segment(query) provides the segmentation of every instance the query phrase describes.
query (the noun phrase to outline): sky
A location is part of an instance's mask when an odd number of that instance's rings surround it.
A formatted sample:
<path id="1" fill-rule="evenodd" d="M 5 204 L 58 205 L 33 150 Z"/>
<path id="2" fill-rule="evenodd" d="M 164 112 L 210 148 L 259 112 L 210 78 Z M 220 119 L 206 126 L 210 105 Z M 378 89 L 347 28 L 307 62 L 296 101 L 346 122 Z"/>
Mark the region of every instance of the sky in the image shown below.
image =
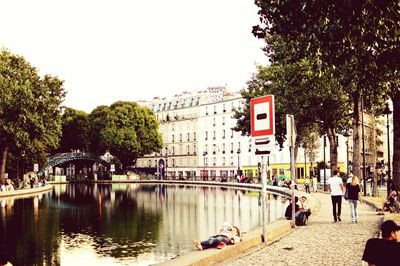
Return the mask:
<path id="1" fill-rule="evenodd" d="M 43 74 L 49 74 L 64 80 L 64 85 L 67 95 L 63 105 L 88 112 L 100 105 L 109 105 L 118 100 L 132 101 L 151 100 L 157 96 L 170 98 L 184 91 L 195 92 L 214 86 L 226 86 L 229 91 L 238 91 L 246 86 L 246 82 L 256 70 L 256 65 L 266 65 L 269 61 L 262 51 L 263 41 L 255 38 L 251 32 L 252 27 L 258 23 L 257 8 L 252 0 L 58 0 L 0 0 L 1 11 L 0 20 L 0 48 L 7 48 L 13 53 L 22 56 Z"/>

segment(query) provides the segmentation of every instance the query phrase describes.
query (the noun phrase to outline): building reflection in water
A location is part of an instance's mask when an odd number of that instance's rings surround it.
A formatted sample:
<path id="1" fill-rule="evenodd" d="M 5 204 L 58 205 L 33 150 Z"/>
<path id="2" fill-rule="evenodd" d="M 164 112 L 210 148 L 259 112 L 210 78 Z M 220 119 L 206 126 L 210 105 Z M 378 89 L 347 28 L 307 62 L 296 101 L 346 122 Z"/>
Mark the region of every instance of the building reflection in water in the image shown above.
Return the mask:
<path id="1" fill-rule="evenodd" d="M 205 239 L 216 232 L 224 221 L 228 221 L 238 226 L 245 232 L 261 225 L 261 212 L 258 192 L 200 186 L 187 186 L 136 184 L 88 185 L 78 184 L 76 185 L 57 185 L 52 192 L 37 197 L 1 201 L 1 211 L 0 244 L 5 245 L 10 256 L 10 261 L 15 265 L 54 265 L 95 264 L 120 265 L 141 264 L 146 265 L 167 260 L 193 250 L 192 239 Z M 284 208 L 280 197 L 268 195 L 268 220 L 272 221 L 283 216 Z"/>

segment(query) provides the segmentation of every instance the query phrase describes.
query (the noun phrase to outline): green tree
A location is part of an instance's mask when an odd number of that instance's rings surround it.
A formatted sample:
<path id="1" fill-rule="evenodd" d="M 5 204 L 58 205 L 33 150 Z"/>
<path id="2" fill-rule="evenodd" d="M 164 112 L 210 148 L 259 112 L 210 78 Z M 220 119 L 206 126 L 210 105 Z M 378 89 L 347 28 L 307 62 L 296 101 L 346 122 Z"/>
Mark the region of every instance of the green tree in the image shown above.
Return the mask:
<path id="1" fill-rule="evenodd" d="M 102 142 L 100 140 L 100 133 L 102 129 L 106 128 L 107 118 L 108 114 L 109 116 L 110 109 L 108 106 L 103 105 L 96 107 L 89 115 L 90 126 L 89 133 L 89 148 L 92 153 L 99 155 L 103 154 L 106 152 L 106 148 Z"/>
<path id="2" fill-rule="evenodd" d="M 360 127 L 361 101 L 363 95 L 365 108 L 380 108 L 384 101 L 385 92 L 383 84 L 381 63 L 391 49 L 396 52 L 390 53 L 392 56 L 399 53 L 398 45 L 399 27 L 399 4 L 395 1 L 320 1 L 306 0 L 300 1 L 260 0 L 255 3 L 260 7 L 259 12 L 261 23 L 253 28 L 253 32 L 259 37 L 264 38 L 270 35 L 277 35 L 285 42 L 296 44 L 296 49 L 292 49 L 293 57 L 305 55 L 309 58 L 315 58 L 315 69 L 322 73 L 332 73 L 337 79 L 340 85 L 340 89 L 344 90 L 353 103 L 353 115 L 354 165 L 353 169 L 356 175 L 360 175 Z M 392 47 L 397 45 L 397 49 Z"/>
<path id="3" fill-rule="evenodd" d="M 60 142 L 60 146 L 57 152 L 69 152 L 72 150 L 84 150 L 88 151 L 89 145 L 89 141 L 88 137 L 90 124 L 89 121 L 89 116 L 85 112 L 66 107 L 61 117 L 62 121 L 62 136 Z"/>
<path id="4" fill-rule="evenodd" d="M 58 145 L 59 137 L 61 131 L 60 110 L 60 106 L 65 96 L 65 92 L 63 86 L 63 82 L 57 78 L 46 75 L 42 78 L 38 75 L 37 69 L 30 65 L 23 57 L 13 54 L 7 50 L 4 49 L 0 51 L 0 152 L 1 159 L 0 162 L 0 182 L 4 182 L 7 155 L 10 150 L 19 152 L 26 151 L 28 155 L 34 153 L 39 147 L 53 148 Z"/>
<path id="5" fill-rule="evenodd" d="M 99 124 L 93 124 L 95 128 L 100 129 L 99 134 L 99 142 L 101 146 L 108 150 L 119 159 L 125 168 L 135 162 L 137 158 L 153 152 L 160 151 L 162 147 L 162 139 L 158 131 L 159 124 L 154 114 L 149 108 L 140 106 L 134 102 L 118 101 L 110 106 L 108 110 L 104 107 L 95 109 Z"/>
<path id="6" fill-rule="evenodd" d="M 327 134 L 330 142 L 330 156 L 333 170 L 337 168 L 337 151 L 336 134 L 342 130 L 349 122 L 350 114 L 347 112 L 349 103 L 347 97 L 343 94 L 337 94 L 337 90 L 333 89 L 338 85 L 335 79 L 330 76 L 326 75 L 321 76 L 313 70 L 308 60 L 302 60 L 298 62 L 281 64 L 277 62 L 268 67 L 259 67 L 259 72 L 248 83 L 248 89 L 241 93 L 246 100 L 246 108 L 242 111 L 237 111 L 234 116 L 238 120 L 235 130 L 240 131 L 244 134 L 249 134 L 249 103 L 251 98 L 257 97 L 262 95 L 273 94 L 275 97 L 276 121 L 276 139 L 282 147 L 286 132 L 285 114 L 294 114 L 297 132 L 296 145 L 294 151 L 296 158 L 298 148 L 308 142 L 311 134 L 316 131 L 319 135 Z"/>

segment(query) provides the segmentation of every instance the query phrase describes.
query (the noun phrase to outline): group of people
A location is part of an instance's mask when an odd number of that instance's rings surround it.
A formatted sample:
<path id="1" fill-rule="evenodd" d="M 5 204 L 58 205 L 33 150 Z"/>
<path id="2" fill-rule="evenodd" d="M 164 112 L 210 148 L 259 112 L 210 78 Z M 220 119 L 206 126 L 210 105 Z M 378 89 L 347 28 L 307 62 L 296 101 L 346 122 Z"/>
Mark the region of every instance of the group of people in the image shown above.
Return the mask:
<path id="1" fill-rule="evenodd" d="M 295 215 L 295 224 L 298 226 L 302 226 L 307 225 L 308 219 L 311 214 L 311 209 L 308 205 L 308 201 L 307 197 L 303 196 L 300 198 L 300 202 L 299 203 L 299 199 L 296 195 L 295 198 L 295 211 L 294 209 Z M 285 215 L 286 219 L 291 220 L 292 218 L 292 202 L 290 202 L 285 211 Z"/>
<path id="2" fill-rule="evenodd" d="M 357 176 L 353 175 L 349 176 L 347 180 L 346 185 L 344 187 L 342 178 L 338 176 L 338 171 L 334 169 L 333 175 L 327 182 L 329 190 L 331 194 L 332 208 L 333 218 L 335 222 L 341 221 L 341 210 L 342 200 L 343 194 L 345 194 L 345 198 L 349 203 L 351 219 L 352 223 L 357 223 L 358 219 L 357 208 L 358 202 L 362 203 L 360 182 Z"/>
<path id="3" fill-rule="evenodd" d="M 39 179 L 38 181 L 36 176 L 33 176 L 29 175 L 28 179 L 30 187 L 31 188 L 39 187 L 47 185 L 46 184 L 46 180 L 44 178 L 40 180 Z"/>
<path id="4" fill-rule="evenodd" d="M 0 185 L 0 191 L 4 192 L 7 191 L 14 191 L 15 187 L 14 188 L 14 184 L 11 179 L 6 179 L 5 182 Z"/>
<path id="5" fill-rule="evenodd" d="M 236 226 L 234 226 L 228 222 L 224 222 L 222 226 L 217 234 L 210 237 L 206 240 L 202 241 L 198 240 L 194 240 L 193 242 L 197 250 L 202 250 L 210 248 L 218 248 L 220 249 L 226 246 L 226 245 L 230 245 L 238 243 L 241 241 L 241 234 L 240 229 Z"/>

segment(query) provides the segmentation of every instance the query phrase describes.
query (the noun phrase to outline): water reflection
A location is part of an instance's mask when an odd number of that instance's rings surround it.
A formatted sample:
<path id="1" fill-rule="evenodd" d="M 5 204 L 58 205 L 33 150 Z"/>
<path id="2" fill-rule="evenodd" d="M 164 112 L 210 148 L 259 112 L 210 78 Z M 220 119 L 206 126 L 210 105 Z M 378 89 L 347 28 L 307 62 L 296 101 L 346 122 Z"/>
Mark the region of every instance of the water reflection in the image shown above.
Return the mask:
<path id="1" fill-rule="evenodd" d="M 192 250 L 192 239 L 204 239 L 215 233 L 224 221 L 229 221 L 238 226 L 244 231 L 248 231 L 260 225 L 261 217 L 258 192 L 249 192 L 211 187 L 176 186 L 139 184 L 115 184 L 111 185 L 59 185 L 50 193 L 30 198 L 1 200 L 0 244 L 6 246 L 11 262 L 15 265 L 73 265 L 77 264 L 96 265 L 146 265 L 166 260 Z M 272 221 L 282 216 L 284 210 L 280 198 L 269 196 L 268 201 L 268 220 Z"/>

